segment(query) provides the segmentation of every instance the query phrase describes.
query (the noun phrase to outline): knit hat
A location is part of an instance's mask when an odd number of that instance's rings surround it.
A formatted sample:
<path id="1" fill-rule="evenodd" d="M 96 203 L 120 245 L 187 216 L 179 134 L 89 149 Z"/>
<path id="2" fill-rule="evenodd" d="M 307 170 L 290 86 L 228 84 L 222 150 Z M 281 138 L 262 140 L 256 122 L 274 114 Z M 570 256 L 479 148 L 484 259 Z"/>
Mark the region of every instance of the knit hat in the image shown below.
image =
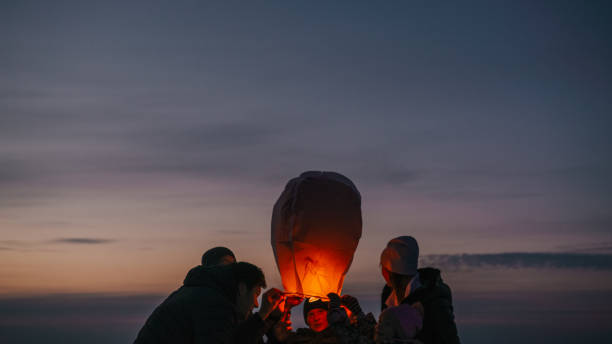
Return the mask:
<path id="1" fill-rule="evenodd" d="M 401 236 L 391 240 L 381 254 L 380 262 L 382 267 L 394 273 L 405 275 L 414 275 L 417 273 L 419 250 L 417 242 L 412 236 Z"/>
<path id="2" fill-rule="evenodd" d="M 304 301 L 303 311 L 304 321 L 306 321 L 308 313 L 312 310 L 315 309 L 321 309 L 328 310 L 329 306 L 329 302 L 321 301 L 323 300 L 318 299 L 315 301 L 309 301 L 308 299 Z"/>

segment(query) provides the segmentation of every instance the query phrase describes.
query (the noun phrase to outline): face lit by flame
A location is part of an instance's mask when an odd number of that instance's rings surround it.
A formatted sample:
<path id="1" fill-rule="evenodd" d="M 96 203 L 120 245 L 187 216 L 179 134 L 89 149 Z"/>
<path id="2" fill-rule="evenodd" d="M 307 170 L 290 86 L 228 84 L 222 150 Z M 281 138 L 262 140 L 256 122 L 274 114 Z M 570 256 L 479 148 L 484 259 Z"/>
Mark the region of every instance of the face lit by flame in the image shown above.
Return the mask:
<path id="1" fill-rule="evenodd" d="M 324 330 L 328 327 L 327 316 L 327 310 L 319 308 L 315 308 L 308 312 L 306 321 L 308 325 L 312 330 L 316 332 L 320 332 Z"/>

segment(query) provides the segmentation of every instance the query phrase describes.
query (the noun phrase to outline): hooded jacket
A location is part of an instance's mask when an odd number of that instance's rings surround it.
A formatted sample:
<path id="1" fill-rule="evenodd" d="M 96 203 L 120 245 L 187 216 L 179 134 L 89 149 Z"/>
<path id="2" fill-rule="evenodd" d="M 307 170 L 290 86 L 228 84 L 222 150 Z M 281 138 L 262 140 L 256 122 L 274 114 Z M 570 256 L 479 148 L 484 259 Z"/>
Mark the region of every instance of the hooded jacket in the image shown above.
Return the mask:
<path id="1" fill-rule="evenodd" d="M 418 333 L 416 338 L 426 344 L 458 344 L 460 343 L 454 318 L 451 291 L 449 287 L 443 282 L 438 269 L 430 268 L 423 268 L 418 270 L 421 287 L 414 290 L 409 296 L 402 300 L 401 304 L 413 305 L 420 303 L 423 307 L 424 312 L 423 317 L 423 329 Z"/>
<path id="2" fill-rule="evenodd" d="M 205 268 L 199 265 L 190 270 L 185 279 L 182 287 L 175 291 L 161 304 L 155 309 L 138 334 L 135 344 L 153 344 L 170 343 L 174 344 L 219 343 L 258 343 L 266 329 L 266 323 L 257 315 L 251 315 L 247 320 L 243 320 L 237 310 L 235 304 L 237 292 L 237 284 L 230 265 Z"/>

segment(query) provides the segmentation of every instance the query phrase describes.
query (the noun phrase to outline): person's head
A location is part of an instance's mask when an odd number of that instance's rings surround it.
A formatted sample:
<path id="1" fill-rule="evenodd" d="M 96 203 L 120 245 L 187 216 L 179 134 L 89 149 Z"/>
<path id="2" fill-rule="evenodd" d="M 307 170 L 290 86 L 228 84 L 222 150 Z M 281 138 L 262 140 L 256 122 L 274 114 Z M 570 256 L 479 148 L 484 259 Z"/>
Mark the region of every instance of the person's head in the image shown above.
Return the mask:
<path id="1" fill-rule="evenodd" d="M 305 321 L 310 328 L 316 332 L 320 332 L 324 330 L 328 327 L 327 315 L 328 311 L 329 303 L 319 300 L 313 301 L 305 300 L 303 308 L 303 312 Z"/>
<path id="2" fill-rule="evenodd" d="M 258 298 L 261 293 L 262 288 L 266 288 L 266 284 L 265 277 L 261 269 L 254 265 L 246 262 L 240 262 L 231 265 L 236 282 L 237 288 L 236 303 L 236 307 L 239 313 L 247 317 L 255 307 L 259 307 Z"/>
<path id="3" fill-rule="evenodd" d="M 412 278 L 417 273 L 419 250 L 417 242 L 412 236 L 400 236 L 389 241 L 386 247 L 381 254 L 380 262 L 383 276 L 388 286 L 398 290 L 406 286 Z"/>
<path id="4" fill-rule="evenodd" d="M 237 262 L 234 253 L 229 249 L 225 247 L 215 247 L 208 250 L 203 254 L 202 259 L 202 265 L 206 267 L 210 267 L 214 266 L 231 264 Z"/>

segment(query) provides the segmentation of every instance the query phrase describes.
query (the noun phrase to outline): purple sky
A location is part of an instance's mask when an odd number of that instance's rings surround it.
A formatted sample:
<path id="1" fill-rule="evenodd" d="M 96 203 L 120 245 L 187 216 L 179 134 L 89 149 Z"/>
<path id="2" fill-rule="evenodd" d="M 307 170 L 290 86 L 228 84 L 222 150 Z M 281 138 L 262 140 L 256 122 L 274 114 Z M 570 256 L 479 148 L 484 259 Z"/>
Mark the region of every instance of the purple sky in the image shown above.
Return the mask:
<path id="1" fill-rule="evenodd" d="M 269 242 L 271 207 L 289 179 L 306 170 L 332 170 L 353 179 L 363 198 L 364 233 L 345 287 L 372 299 L 379 289 L 378 255 L 390 237 L 412 234 L 420 242 L 422 255 L 451 255 L 428 260 L 450 270 L 448 278 L 458 293 L 522 290 L 573 292 L 612 292 L 612 178 L 611 139 L 612 87 L 612 6 L 605 2 L 551 1 L 472 1 L 460 4 L 420 2 L 249 2 L 155 1 L 145 2 L 1 1 L 0 8 L 0 297 L 41 297 L 50 293 L 121 293 L 165 295 L 178 286 L 187 270 L 198 262 L 203 250 L 216 245 L 228 245 L 244 260 L 263 266 L 271 285 L 280 285 Z M 587 290 L 574 280 L 598 279 L 597 288 Z M 529 252 L 535 255 L 507 257 L 504 252 Z M 475 317 L 465 310 L 456 310 L 467 320 Z"/>

